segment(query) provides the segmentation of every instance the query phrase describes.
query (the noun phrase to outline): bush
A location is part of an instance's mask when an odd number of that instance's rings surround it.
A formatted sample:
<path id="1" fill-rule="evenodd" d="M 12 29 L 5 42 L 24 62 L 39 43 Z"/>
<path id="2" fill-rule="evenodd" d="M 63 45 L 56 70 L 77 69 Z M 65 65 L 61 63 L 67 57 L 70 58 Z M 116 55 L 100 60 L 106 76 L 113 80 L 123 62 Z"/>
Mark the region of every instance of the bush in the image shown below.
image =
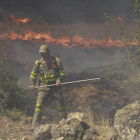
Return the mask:
<path id="1" fill-rule="evenodd" d="M 109 75 L 113 81 L 117 82 L 120 86 L 121 88 L 125 90 L 133 96 L 133 98 L 140 99 L 139 92 L 140 94 L 140 65 L 139 67 L 140 61 L 140 1 L 138 0 L 133 1 L 135 2 L 134 4 L 136 15 L 135 14 L 136 20 L 133 22 L 135 23 L 137 28 L 137 32 L 133 33 L 131 37 L 131 38 L 128 39 L 127 35 L 124 34 L 122 26 L 122 23 L 116 20 L 113 16 L 105 14 L 106 18 L 109 18 L 111 22 L 113 22 L 116 27 L 117 25 L 119 32 L 120 30 L 120 40 L 125 43 L 124 44 L 126 47 L 126 53 L 127 51 L 125 63 L 119 61 L 118 62 L 119 58 L 114 58 L 114 56 L 111 56 L 110 59 L 111 63 L 107 66 L 105 68 L 107 72 L 107 75 Z M 132 44 L 136 43 L 135 44 L 135 45 Z"/>
<path id="2" fill-rule="evenodd" d="M 19 109 L 14 108 L 10 111 L 11 110 L 7 110 L 6 114 L 14 121 L 16 120 L 20 120 L 22 118 L 23 114 L 23 112 Z"/>
<path id="3" fill-rule="evenodd" d="M 0 67 L 0 90 L 3 91 L 3 98 L 2 102 L 0 99 L 0 103 L 1 105 L 5 105 L 5 106 L 13 108 L 14 107 L 19 107 L 20 105 L 21 97 L 20 95 L 24 93 L 24 87 L 17 84 L 17 80 L 18 81 L 20 77 L 15 74 L 15 73 L 11 71 L 7 68 L 2 67 L 1 69 Z"/>

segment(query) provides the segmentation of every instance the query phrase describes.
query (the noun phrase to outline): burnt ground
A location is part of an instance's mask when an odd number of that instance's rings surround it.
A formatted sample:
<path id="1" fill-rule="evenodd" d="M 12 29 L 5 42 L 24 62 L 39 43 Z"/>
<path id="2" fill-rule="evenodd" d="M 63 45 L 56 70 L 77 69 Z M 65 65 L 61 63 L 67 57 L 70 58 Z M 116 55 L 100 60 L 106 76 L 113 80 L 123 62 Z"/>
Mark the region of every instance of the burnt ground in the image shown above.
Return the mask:
<path id="1" fill-rule="evenodd" d="M 117 83 L 102 77 L 100 80 L 91 81 L 87 82 L 77 83 L 65 85 L 62 86 L 62 90 L 65 101 L 65 105 L 68 113 L 73 112 L 80 111 L 86 111 L 90 108 L 91 111 L 94 117 L 94 122 L 99 123 L 100 122 L 102 118 L 110 120 L 110 124 L 113 125 L 113 119 L 116 111 L 121 108 L 134 101 L 130 94 L 127 93 L 127 92 L 120 88 L 120 87 Z M 35 105 L 37 97 L 37 90 L 32 91 L 28 90 L 27 89 L 26 93 L 23 98 L 23 108 L 28 116 L 30 116 L 30 120 L 26 121 L 31 123 L 35 107 Z M 96 71 L 96 68 L 88 68 L 82 71 L 67 75 L 63 81 L 63 82 L 67 81 L 71 81 L 85 79 L 89 79 L 94 78 L 101 77 L 101 73 Z M 44 116 L 42 122 L 43 124 L 46 123 L 59 120 L 58 116 L 51 98 L 49 98 L 49 99 L 46 103 L 44 110 Z M 87 74 L 87 71 L 91 71 L 92 72 Z"/>

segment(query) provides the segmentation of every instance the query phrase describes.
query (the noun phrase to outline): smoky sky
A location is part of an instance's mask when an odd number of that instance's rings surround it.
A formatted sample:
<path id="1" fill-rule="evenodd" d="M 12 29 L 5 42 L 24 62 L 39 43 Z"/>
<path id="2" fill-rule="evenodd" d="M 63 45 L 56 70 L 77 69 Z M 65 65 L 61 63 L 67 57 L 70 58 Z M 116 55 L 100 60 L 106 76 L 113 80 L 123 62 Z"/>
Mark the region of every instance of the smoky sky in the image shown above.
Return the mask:
<path id="1" fill-rule="evenodd" d="M 67 29 L 67 27 L 63 29 L 64 34 L 73 36 L 75 34 L 81 35 L 85 38 L 92 38 L 90 37 L 98 38 L 102 38 L 108 36 L 112 34 L 116 36 L 117 32 L 109 27 L 105 27 L 106 30 L 104 30 L 101 24 L 97 26 L 96 23 L 101 23 L 105 23 L 106 19 L 104 13 L 110 14 L 116 17 L 120 17 L 126 21 L 133 21 L 134 17 L 134 6 L 133 8 L 134 1 L 128 0 L 0 0 L 0 8 L 4 17 L 9 17 L 12 13 L 15 17 L 24 18 L 29 18 L 31 22 L 39 24 L 41 27 L 41 23 L 47 23 L 59 25 L 60 24 L 69 24 L 78 23 L 78 27 L 76 27 L 69 29 L 71 26 Z M 101 52 L 98 53 L 96 49 L 86 50 L 79 49 L 73 48 L 70 49 L 56 46 L 52 46 L 50 43 L 51 54 L 61 59 L 63 63 L 65 71 L 66 71 L 66 75 L 74 70 L 76 71 L 90 67 L 95 67 L 102 66 L 109 63 L 106 57 L 100 54 Z M 18 83 L 25 84 L 28 88 L 29 77 L 30 73 L 35 61 L 40 58 L 38 53 L 39 45 L 37 44 L 32 44 L 36 47 L 37 53 L 31 53 L 28 57 L 25 53 L 29 51 L 29 43 L 17 41 L 12 43 L 16 52 L 15 56 L 16 55 L 21 58 L 25 58 L 26 56 L 30 59 L 23 64 L 26 65 L 30 65 L 30 70 L 26 71 L 21 70 L 20 74 L 23 75 Z M 119 57 L 120 61 L 125 59 L 126 53 L 119 50 L 115 50 L 114 52 L 110 52 L 113 56 L 117 55 Z M 62 30 L 54 28 L 56 29 L 52 33 L 52 35 L 56 34 L 59 39 L 59 34 Z M 93 23 L 93 27 L 89 26 L 89 23 Z M 18 64 L 21 62 L 17 60 Z M 79 23 L 85 23 L 80 25 Z M 92 29 L 94 26 L 95 30 Z"/>
<path id="2" fill-rule="evenodd" d="M 102 54 L 102 51 L 98 51 L 97 49 L 90 49 L 90 50 L 75 48 L 63 48 L 63 47 L 50 44 L 49 44 L 51 55 L 56 57 L 60 58 L 63 64 L 66 75 L 72 75 L 72 76 L 78 72 L 79 71 L 83 73 L 83 70 L 87 75 L 91 74 L 91 76 L 100 73 L 101 67 L 102 67 L 110 63 L 110 62 L 106 56 L 107 55 Z M 22 64 L 27 65 L 29 65 L 29 69 L 28 70 L 22 69 L 20 71 L 21 79 L 20 77 L 19 84 L 27 85 L 25 86 L 28 88 L 30 74 L 34 65 L 35 61 L 40 59 L 41 57 L 39 53 L 38 54 L 39 45 L 33 43 L 33 44 L 26 42 L 25 44 L 24 42 L 22 43 L 18 41 L 14 42 L 12 44 L 15 50 L 15 55 L 17 55 L 22 59 L 23 59 L 28 56 L 28 60 L 23 62 L 22 63 Z M 109 52 L 113 57 L 111 58 L 115 59 L 118 59 L 119 62 L 122 62 L 126 60 L 126 53 L 123 47 L 118 49 L 115 49 L 107 52 Z M 36 48 L 37 51 L 33 53 L 33 52 L 28 55 L 25 53 L 29 50 L 27 49 L 29 46 L 31 45 Z M 94 69 L 94 71 L 92 70 L 91 72 L 86 70 L 87 69 L 89 70 L 93 68 L 96 68 L 96 72 Z M 14 62 L 16 63 L 20 63 L 19 59 Z M 23 47 L 26 45 L 27 47 L 27 48 Z M 93 78 L 95 77 L 90 77 Z"/>
<path id="3" fill-rule="evenodd" d="M 126 20 L 133 20 L 134 14 L 134 6 L 133 8 L 134 1 L 130 0 L 0 0 L 0 7 L 3 11 L 6 16 L 10 14 L 24 18 L 28 16 L 28 18 L 32 19 L 32 21 L 36 21 L 38 22 L 42 20 L 49 23 L 65 23 L 63 24 L 79 22 L 91 23 L 104 22 L 106 19 L 104 15 L 104 13 L 111 14 L 115 16 L 115 17 L 119 16 Z"/>

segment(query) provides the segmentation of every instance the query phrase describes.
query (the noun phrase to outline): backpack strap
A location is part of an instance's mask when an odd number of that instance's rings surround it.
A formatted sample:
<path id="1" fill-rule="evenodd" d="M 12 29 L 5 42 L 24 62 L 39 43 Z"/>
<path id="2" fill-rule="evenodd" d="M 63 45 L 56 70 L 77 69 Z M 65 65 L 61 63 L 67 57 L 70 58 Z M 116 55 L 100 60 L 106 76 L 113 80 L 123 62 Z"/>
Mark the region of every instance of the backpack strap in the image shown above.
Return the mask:
<path id="1" fill-rule="evenodd" d="M 61 62 L 59 58 L 56 58 L 57 67 L 58 65 L 59 67 L 60 62 Z"/>
<path id="2" fill-rule="evenodd" d="M 60 62 L 61 62 L 59 58 L 53 56 L 53 60 L 57 67 L 59 66 Z"/>
<path id="3" fill-rule="evenodd" d="M 35 62 L 35 63 L 38 69 L 39 72 L 40 64 L 41 64 L 40 59 Z"/>

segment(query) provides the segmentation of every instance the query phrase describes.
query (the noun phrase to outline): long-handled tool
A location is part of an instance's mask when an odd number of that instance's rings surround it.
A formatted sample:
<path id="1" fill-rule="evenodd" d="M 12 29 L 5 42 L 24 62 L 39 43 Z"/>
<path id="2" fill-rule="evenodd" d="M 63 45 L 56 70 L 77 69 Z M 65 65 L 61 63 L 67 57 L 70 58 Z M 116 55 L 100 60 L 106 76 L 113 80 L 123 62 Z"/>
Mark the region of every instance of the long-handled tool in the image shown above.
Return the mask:
<path id="1" fill-rule="evenodd" d="M 88 79 L 75 81 L 68 82 L 62 83 L 59 84 L 61 85 L 69 84 L 73 83 L 77 83 L 81 82 L 90 81 L 99 80 L 101 78 L 95 78 L 91 79 Z M 49 85 L 37 86 L 35 88 L 43 87 L 47 87 L 54 86 L 57 84 L 53 84 Z"/>

